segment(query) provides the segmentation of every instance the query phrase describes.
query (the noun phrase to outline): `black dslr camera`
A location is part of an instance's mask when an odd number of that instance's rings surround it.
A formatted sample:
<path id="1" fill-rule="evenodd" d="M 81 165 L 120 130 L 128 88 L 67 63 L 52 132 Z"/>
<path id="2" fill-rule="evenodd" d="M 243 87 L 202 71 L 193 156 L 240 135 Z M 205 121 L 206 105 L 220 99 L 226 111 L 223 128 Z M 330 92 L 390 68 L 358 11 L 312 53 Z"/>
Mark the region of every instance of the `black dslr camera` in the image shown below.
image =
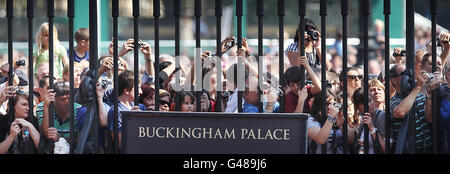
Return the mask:
<path id="1" fill-rule="evenodd" d="M 400 54 L 395 53 L 394 51 L 393 56 L 393 57 L 400 56 L 404 57 L 405 55 L 406 57 L 406 50 L 401 50 Z"/>
<path id="2" fill-rule="evenodd" d="M 312 30 L 308 30 L 307 33 L 310 39 L 315 41 L 319 39 L 319 34 L 316 30 L 310 29 Z"/>
<path id="3" fill-rule="evenodd" d="M 400 94 L 405 97 L 411 92 L 414 87 L 415 87 L 416 83 L 414 76 L 413 70 L 411 69 L 406 69 L 402 74 L 402 75 L 400 83 Z"/>

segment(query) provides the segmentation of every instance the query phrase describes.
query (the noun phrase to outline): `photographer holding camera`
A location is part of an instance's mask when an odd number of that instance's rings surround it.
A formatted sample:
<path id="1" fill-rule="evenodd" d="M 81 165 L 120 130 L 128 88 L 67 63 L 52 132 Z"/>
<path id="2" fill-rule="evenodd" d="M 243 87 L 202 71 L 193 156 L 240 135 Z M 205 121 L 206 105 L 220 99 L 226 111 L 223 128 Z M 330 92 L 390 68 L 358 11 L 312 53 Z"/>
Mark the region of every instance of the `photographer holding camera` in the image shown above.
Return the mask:
<path id="1" fill-rule="evenodd" d="M 402 64 L 393 66 L 390 71 L 391 81 L 397 93 L 391 98 L 390 107 L 390 111 L 393 117 L 392 121 L 394 133 L 395 143 L 398 143 L 397 139 L 404 121 L 405 116 L 409 115 L 416 119 L 415 125 L 411 125 L 417 128 L 415 132 L 416 138 L 416 142 L 408 142 L 411 143 L 415 143 L 416 153 L 430 153 L 432 148 L 431 135 L 431 126 L 432 118 L 431 109 L 432 104 L 431 95 L 432 91 L 438 87 L 440 83 L 440 69 L 431 76 L 431 69 L 428 67 L 431 63 L 429 59 L 429 54 L 425 54 L 421 59 L 420 72 L 415 74 L 419 74 L 415 78 L 411 70 L 406 69 L 405 65 Z M 417 78 L 417 82 L 413 81 Z"/>
<path id="2" fill-rule="evenodd" d="M 300 55 L 300 32 L 300 22 L 297 28 L 295 37 L 294 42 L 289 45 L 285 51 L 285 55 L 287 55 L 289 61 L 291 66 L 301 66 L 299 61 L 301 56 L 307 57 L 309 64 L 313 70 L 320 69 L 322 65 L 321 64 L 321 35 L 317 27 L 313 21 L 309 18 L 305 18 L 305 21 L 300 21 L 305 23 L 305 34 L 304 32 L 305 38 L 305 55 Z M 328 71 L 331 67 L 331 63 L 326 59 L 326 68 Z"/>
<path id="3" fill-rule="evenodd" d="M 0 154 L 34 154 L 38 153 L 38 151 L 40 140 L 40 136 L 37 119 L 32 115 L 28 115 L 29 106 L 28 103 L 28 96 L 27 92 L 23 91 L 17 87 L 11 86 L 7 86 L 0 94 L 0 102 L 4 102 L 9 98 L 14 97 L 14 101 L 13 108 L 9 108 L 9 112 L 13 112 L 10 119 L 8 116 L 0 115 Z"/>
<path id="4" fill-rule="evenodd" d="M 69 99 L 70 95 L 69 84 L 66 82 L 54 82 L 54 89 L 48 89 L 44 95 L 44 102 L 39 104 L 36 109 L 36 116 L 38 120 L 41 130 L 47 141 L 48 140 L 52 140 L 56 143 L 57 142 L 64 142 L 62 141 L 70 142 L 70 114 Z M 54 102 L 54 117 L 50 118 L 49 113 L 49 107 L 51 102 Z M 52 149 L 49 148 L 49 144 L 45 141 L 44 149 L 44 153 L 49 153 Z M 74 103 L 74 115 L 77 115 L 77 112 L 81 105 L 77 103 Z M 49 119 L 54 119 L 54 127 L 49 127 Z M 75 121 L 74 129 L 77 129 L 77 125 Z M 74 141 L 69 145 L 77 145 Z M 75 137 L 78 137 L 77 132 L 75 132 Z M 61 138 L 66 140 L 59 139 Z"/>
<path id="5" fill-rule="evenodd" d="M 17 57 L 14 57 L 13 60 L 13 85 L 18 86 L 24 86 L 28 85 L 28 78 L 26 74 L 26 73 L 19 69 L 21 66 L 25 66 L 25 59 L 21 59 Z M 0 66 L 1 79 L 0 77 L 0 84 L 4 83 L 8 81 L 9 63 L 7 62 Z"/>

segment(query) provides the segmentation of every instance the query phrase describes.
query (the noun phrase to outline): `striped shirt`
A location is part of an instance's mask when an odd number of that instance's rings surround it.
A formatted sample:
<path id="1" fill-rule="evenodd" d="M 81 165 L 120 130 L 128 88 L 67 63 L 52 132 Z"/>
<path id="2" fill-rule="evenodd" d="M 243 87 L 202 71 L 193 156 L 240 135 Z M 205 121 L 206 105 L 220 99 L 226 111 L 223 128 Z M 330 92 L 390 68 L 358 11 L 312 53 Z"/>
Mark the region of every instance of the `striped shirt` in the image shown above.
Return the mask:
<path id="1" fill-rule="evenodd" d="M 425 111 L 426 97 L 422 94 L 418 94 L 415 100 L 414 105 L 417 107 L 413 108 L 412 114 L 413 113 L 415 121 L 416 137 L 415 136 L 416 146 L 416 152 L 423 152 L 425 146 L 428 152 L 431 147 L 432 143 L 431 133 L 431 123 L 427 122 L 425 115 Z M 395 142 L 399 134 L 399 132 L 405 118 L 393 118 L 394 114 L 394 109 L 399 105 L 403 98 L 398 94 L 397 94 L 391 98 L 390 104 L 390 108 L 392 123 L 394 134 Z"/>
<path id="2" fill-rule="evenodd" d="M 319 57 L 316 49 L 314 48 L 312 52 L 311 53 L 307 53 L 305 50 L 305 55 L 308 60 L 310 66 L 314 71 L 319 70 L 320 70 L 320 66 L 321 68 Z M 284 53 L 285 53 L 286 57 L 288 57 L 288 52 L 292 52 L 297 53 L 298 49 L 298 42 L 294 42 L 290 44 L 289 44 L 287 48 Z"/>

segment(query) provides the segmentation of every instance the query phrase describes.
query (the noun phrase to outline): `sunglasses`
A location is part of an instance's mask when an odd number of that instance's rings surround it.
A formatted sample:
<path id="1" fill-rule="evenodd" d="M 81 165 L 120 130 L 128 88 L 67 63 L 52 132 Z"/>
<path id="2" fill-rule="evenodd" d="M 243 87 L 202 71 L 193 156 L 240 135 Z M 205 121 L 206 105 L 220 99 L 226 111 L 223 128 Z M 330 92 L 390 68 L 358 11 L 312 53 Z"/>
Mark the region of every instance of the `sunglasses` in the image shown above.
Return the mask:
<path id="1" fill-rule="evenodd" d="M 166 105 L 166 103 L 169 107 L 170 103 L 168 102 L 163 100 L 159 100 L 160 105 Z"/>
<path id="2" fill-rule="evenodd" d="M 356 78 L 361 79 L 363 79 L 363 75 L 348 75 L 348 79 L 349 77 L 350 79 L 355 80 Z"/>

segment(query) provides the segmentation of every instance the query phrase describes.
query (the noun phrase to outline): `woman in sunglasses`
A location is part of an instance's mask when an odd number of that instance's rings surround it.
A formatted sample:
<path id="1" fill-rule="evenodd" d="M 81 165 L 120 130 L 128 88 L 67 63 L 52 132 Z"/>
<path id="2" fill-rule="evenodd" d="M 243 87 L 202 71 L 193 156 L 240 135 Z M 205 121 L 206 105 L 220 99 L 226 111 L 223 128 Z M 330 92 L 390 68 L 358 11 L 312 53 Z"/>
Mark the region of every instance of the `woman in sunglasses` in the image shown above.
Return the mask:
<path id="1" fill-rule="evenodd" d="M 161 89 L 159 91 L 159 111 L 165 112 L 169 112 L 169 108 L 171 99 L 169 92 L 165 90 Z"/>
<path id="2" fill-rule="evenodd" d="M 40 135 L 38 127 L 38 123 L 36 117 L 28 114 L 29 109 L 28 100 L 29 97 L 27 92 L 19 90 L 14 90 L 12 86 L 6 88 L 1 92 L 0 97 L 1 103 L 2 103 L 11 97 L 14 97 L 14 101 L 13 108 L 8 111 L 13 112 L 10 119 L 8 116 L 0 116 L 0 154 L 37 154 L 39 146 L 40 140 Z"/>
<path id="3" fill-rule="evenodd" d="M 348 108 L 347 106 L 348 112 L 348 122 L 350 126 L 354 126 L 359 124 L 359 118 L 355 115 L 355 111 L 352 100 L 352 96 L 356 89 L 360 88 L 363 77 L 363 75 L 360 75 L 357 69 L 352 67 L 347 67 L 349 68 L 345 68 L 340 74 L 339 77 L 341 88 L 343 91 L 344 81 L 345 76 L 347 73 L 347 100 Z"/>

